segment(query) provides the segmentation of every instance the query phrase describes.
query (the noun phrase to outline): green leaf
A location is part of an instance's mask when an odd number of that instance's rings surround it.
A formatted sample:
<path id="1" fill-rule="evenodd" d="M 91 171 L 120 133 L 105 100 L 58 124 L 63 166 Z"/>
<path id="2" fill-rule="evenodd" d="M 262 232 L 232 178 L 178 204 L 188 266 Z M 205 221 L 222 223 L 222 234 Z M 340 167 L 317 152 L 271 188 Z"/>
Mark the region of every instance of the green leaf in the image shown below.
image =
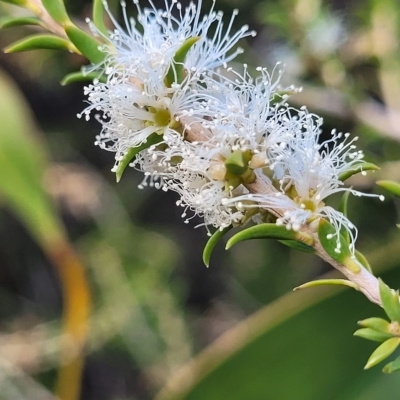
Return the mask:
<path id="1" fill-rule="evenodd" d="M 101 32 L 107 37 L 108 37 L 108 30 L 104 23 L 104 6 L 103 1 L 105 0 L 94 0 L 93 3 L 93 22 L 97 29 Z"/>
<path id="2" fill-rule="evenodd" d="M 358 322 L 359 325 L 365 328 L 369 328 L 373 329 L 377 331 L 384 332 L 390 334 L 390 322 L 387 321 L 381 318 L 372 317 Z"/>
<path id="3" fill-rule="evenodd" d="M 12 17 L 8 16 L 0 19 L 0 29 L 5 28 L 28 25 L 33 25 L 40 26 L 44 27 L 44 25 L 40 19 L 35 17 Z"/>
<path id="4" fill-rule="evenodd" d="M 376 184 L 382 187 L 390 192 L 394 195 L 398 197 L 400 197 L 400 184 L 392 181 L 386 180 L 380 180 L 376 182 Z"/>
<path id="5" fill-rule="evenodd" d="M 281 243 L 287 246 L 300 251 L 308 253 L 315 253 L 315 251 L 313 247 L 309 246 L 302 242 L 295 240 L 277 240 Z"/>
<path id="6" fill-rule="evenodd" d="M 233 226 L 231 225 L 221 230 L 217 229 L 206 243 L 203 253 L 203 261 L 207 268 L 209 267 L 210 259 L 212 252 L 216 245 L 219 241 Z"/>
<path id="7" fill-rule="evenodd" d="M 68 25 L 65 29 L 67 36 L 80 52 L 94 64 L 101 63 L 104 59 L 106 54 L 99 49 L 100 45 L 98 41 L 88 34 L 82 30 L 72 25 Z"/>
<path id="8" fill-rule="evenodd" d="M 61 81 L 61 86 L 65 86 L 69 84 L 77 82 L 92 81 L 96 79 L 97 79 L 102 82 L 105 82 L 105 77 L 101 76 L 99 78 L 99 74 L 98 72 L 88 73 L 84 73 L 80 71 L 79 72 L 75 72 L 65 75 Z"/>
<path id="9" fill-rule="evenodd" d="M 362 266 L 370 272 L 373 273 L 372 269 L 368 261 L 364 255 L 360 252 L 357 250 L 356 249 L 355 254 L 356 256 L 358 261 L 362 264 Z"/>
<path id="10" fill-rule="evenodd" d="M 350 192 L 344 192 L 339 205 L 338 210 L 340 212 L 345 216 L 347 217 L 348 197 L 349 199 Z M 349 245 L 350 243 L 350 236 L 348 230 L 345 229 L 343 225 L 341 229 L 341 234 L 344 238 Z"/>
<path id="11" fill-rule="evenodd" d="M 41 0 L 41 2 L 45 8 L 52 18 L 62 26 L 66 25 L 66 24 L 70 23 L 70 19 L 65 8 L 65 6 L 63 0 Z"/>
<path id="12" fill-rule="evenodd" d="M 369 302 L 357 292 L 346 290 L 341 286 L 328 286 L 290 293 L 263 307 L 228 331 L 202 351 L 169 379 L 164 388 L 155 396 L 153 400 L 219 400 L 223 399 L 236 400 L 320 400 L 324 399 L 347 400 L 367 400 L 390 399 L 398 392 L 399 378 L 383 376 L 379 368 L 363 371 L 362 366 L 373 343 L 348 336 L 355 322 L 360 317 L 360 313 L 370 315 L 377 311 L 376 305 Z M 392 268 L 390 279 L 394 281 L 400 281 L 400 268 L 395 268 L 400 264 L 382 258 L 381 252 L 375 252 L 375 257 L 370 259 L 375 263 L 381 259 L 380 268 Z M 315 380 L 316 372 L 320 368 L 322 372 Z M 281 268 L 277 262 L 276 268 Z"/>
<path id="13" fill-rule="evenodd" d="M 391 337 L 393 338 L 388 339 L 379 346 L 378 347 L 372 354 L 368 360 L 364 368 L 364 369 L 368 369 L 374 366 L 382 361 L 388 357 L 396 350 L 400 343 L 400 338 L 396 337 Z"/>
<path id="14" fill-rule="evenodd" d="M 116 178 L 117 182 L 119 182 L 125 169 L 138 153 L 145 149 L 149 148 L 151 146 L 161 142 L 163 139 L 162 135 L 158 135 L 157 133 L 153 133 L 148 137 L 146 142 L 137 147 L 132 148 L 128 150 L 128 152 L 124 155 L 123 159 L 119 162 L 116 173 Z"/>
<path id="15" fill-rule="evenodd" d="M 393 361 L 389 363 L 384 367 L 382 371 L 389 374 L 400 370 L 400 356 Z"/>
<path id="16" fill-rule="evenodd" d="M 27 5 L 28 1 L 26 0 L 0 0 L 3 2 L 8 3 L 22 7 L 25 7 Z"/>
<path id="17" fill-rule="evenodd" d="M 174 56 L 170 67 L 165 78 L 165 84 L 170 88 L 174 82 L 178 84 L 182 83 L 185 77 L 185 72 L 183 64 L 188 53 L 191 48 L 201 37 L 192 37 L 187 39 L 177 51 Z"/>
<path id="18" fill-rule="evenodd" d="M 355 284 L 355 283 L 345 279 L 317 279 L 319 280 L 314 280 L 306 283 L 294 288 L 293 290 L 297 290 L 314 287 L 320 286 L 333 285 L 338 285 L 350 287 L 358 291 L 359 291 L 359 285 Z"/>
<path id="19" fill-rule="evenodd" d="M 4 75 L 0 73 L 0 122 L 0 199 L 9 206 L 28 228 L 39 243 L 43 245 L 48 245 L 55 242 L 62 234 L 63 230 L 59 221 L 53 204 L 42 185 L 44 172 L 46 167 L 46 155 L 43 144 L 32 134 L 35 125 L 25 104 L 15 88 L 9 82 Z"/>
<path id="20" fill-rule="evenodd" d="M 231 237 L 227 242 L 226 249 L 230 248 L 237 243 L 241 241 L 254 239 L 265 238 L 273 239 L 290 240 L 296 240 L 308 245 L 313 245 L 313 240 L 312 236 L 302 232 L 296 232 L 292 230 L 287 230 L 285 226 L 278 226 L 273 223 L 264 223 L 243 230 Z"/>
<path id="21" fill-rule="evenodd" d="M 318 235 L 322 246 L 327 253 L 335 260 L 343 264 L 348 268 L 355 273 L 359 273 L 361 266 L 352 258 L 352 254 L 350 250 L 349 245 L 346 240 L 341 234 L 339 235 L 340 245 L 340 251 L 337 250 L 337 234 L 335 229 L 326 219 L 321 219 L 319 224 L 318 231 Z"/>
<path id="22" fill-rule="evenodd" d="M 49 49 L 64 50 L 73 51 L 74 47 L 70 42 L 55 35 L 41 34 L 36 35 L 32 35 L 22 39 L 6 47 L 4 50 L 7 53 L 12 53 L 26 51 L 41 49 Z"/>
<path id="23" fill-rule="evenodd" d="M 392 321 L 396 321 L 400 323 L 400 308 L 399 295 L 398 291 L 394 292 L 379 278 L 379 284 L 380 294 L 384 309 L 386 313 L 391 320 Z"/>
<path id="24" fill-rule="evenodd" d="M 369 340 L 373 341 L 382 342 L 388 339 L 393 337 L 393 335 L 386 333 L 377 331 L 373 329 L 369 328 L 363 328 L 354 332 L 354 336 L 360 337 Z"/>
<path id="25" fill-rule="evenodd" d="M 367 163 L 361 163 L 346 171 L 342 172 L 339 176 L 339 180 L 343 182 L 352 176 L 361 172 L 371 170 L 379 170 L 380 168 L 374 164 L 365 162 Z"/>

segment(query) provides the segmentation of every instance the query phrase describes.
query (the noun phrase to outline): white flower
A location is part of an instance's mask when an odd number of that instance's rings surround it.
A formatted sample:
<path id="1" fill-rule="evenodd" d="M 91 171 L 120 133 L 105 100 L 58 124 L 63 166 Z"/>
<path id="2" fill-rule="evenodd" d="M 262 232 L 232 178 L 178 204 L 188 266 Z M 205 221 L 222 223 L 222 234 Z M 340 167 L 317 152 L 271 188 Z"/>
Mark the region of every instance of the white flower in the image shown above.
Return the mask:
<path id="1" fill-rule="evenodd" d="M 336 233 L 331 238 L 336 240 L 336 247 L 335 251 L 340 252 L 340 235 L 341 229 L 347 230 L 350 237 L 350 249 L 354 253 L 354 246 L 357 236 L 357 230 L 347 217 L 340 212 L 329 206 L 325 205 L 324 200 L 331 195 L 338 192 L 348 192 L 357 196 L 375 196 L 377 195 L 366 194 L 344 186 L 340 176 L 343 172 L 353 169 L 363 163 L 363 155 L 361 151 L 357 151 L 354 143 L 357 138 L 348 141 L 349 134 L 345 134 L 343 141 L 339 142 L 344 135 L 333 130 L 331 139 L 319 144 L 319 130 L 322 120 L 316 118 L 303 110 L 299 112 L 297 118 L 294 116 L 286 121 L 288 130 L 295 129 L 285 147 L 276 157 L 274 161 L 270 166 L 272 170 L 272 180 L 277 188 L 278 192 L 267 194 L 248 194 L 224 201 L 226 205 L 236 202 L 239 208 L 244 207 L 259 207 L 274 210 L 278 210 L 283 214 L 277 220 L 277 225 L 286 225 L 287 229 L 298 230 L 305 224 L 309 224 L 321 218 L 326 218 L 334 227 Z M 244 204 L 245 200 L 253 204 Z"/>
<path id="2" fill-rule="evenodd" d="M 228 54 L 239 39 L 252 34 L 246 26 L 231 35 L 232 25 L 236 11 L 225 30 L 222 21 L 222 13 L 211 10 L 204 18 L 200 19 L 201 1 L 196 6 L 192 3 L 183 11 L 180 3 L 175 0 L 169 3 L 165 1 L 166 11 L 157 10 L 150 0 L 150 9 L 143 9 L 135 2 L 138 12 L 137 22 L 143 27 L 139 30 L 134 19 L 128 19 L 125 2 L 121 2 L 126 28 L 126 32 L 110 14 L 116 28 L 108 38 L 92 27 L 95 33 L 102 36 L 107 43 L 102 48 L 107 54 L 103 65 L 90 68 L 104 68 L 106 82 L 95 81 L 85 89 L 89 105 L 79 117 L 83 115 L 88 120 L 92 112 L 96 112 L 96 118 L 102 125 L 102 130 L 96 139 L 96 144 L 105 149 L 116 152 L 116 168 L 129 149 L 146 143 L 149 136 L 156 133 L 167 142 L 171 141 L 173 136 L 181 135 L 183 129 L 180 125 L 179 118 L 184 115 L 193 114 L 193 109 L 200 108 L 201 97 L 199 93 L 205 90 L 200 86 L 202 73 L 225 63 L 240 53 L 240 48 Z M 189 38 L 199 38 L 190 48 L 183 62 L 185 76 L 175 83 L 166 81 L 166 77 L 171 68 L 176 75 L 178 66 L 173 62 L 176 53 Z M 206 37 L 211 26 L 214 32 L 211 38 Z"/>
<path id="3" fill-rule="evenodd" d="M 225 180 L 226 170 L 223 161 L 221 147 L 212 142 L 198 143 L 193 143 L 182 141 L 159 151 L 155 145 L 144 152 L 141 152 L 136 162 L 139 169 L 145 172 L 145 179 L 141 186 L 146 185 L 149 178 L 151 179 L 150 184 L 154 185 L 154 181 L 159 181 L 155 186 L 160 187 L 165 191 L 171 190 L 177 192 L 180 197 L 176 204 L 184 208 L 183 216 L 186 223 L 195 215 L 204 217 L 204 225 L 210 225 L 222 229 L 232 224 L 239 224 L 244 217 L 244 211 L 237 210 L 235 205 L 225 206 L 222 199 L 228 198 L 249 192 L 242 186 L 235 188 L 229 187 Z M 187 218 L 189 210 L 193 212 L 193 216 Z"/>

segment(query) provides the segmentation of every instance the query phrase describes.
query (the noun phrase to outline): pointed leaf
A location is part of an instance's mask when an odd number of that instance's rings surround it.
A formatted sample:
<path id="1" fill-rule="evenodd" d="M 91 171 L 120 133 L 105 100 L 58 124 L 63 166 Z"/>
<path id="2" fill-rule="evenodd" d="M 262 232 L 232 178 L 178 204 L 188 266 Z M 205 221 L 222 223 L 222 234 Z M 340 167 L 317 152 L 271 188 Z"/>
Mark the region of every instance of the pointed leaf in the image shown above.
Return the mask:
<path id="1" fill-rule="evenodd" d="M 340 250 L 337 249 L 337 234 L 335 229 L 326 219 L 321 219 L 319 224 L 318 233 L 319 238 L 322 246 L 327 253 L 335 260 L 343 264 L 348 268 L 355 273 L 359 272 L 361 268 L 357 261 L 353 259 L 352 254 L 350 250 L 349 245 L 343 236 L 339 234 L 340 246 Z"/>
<path id="2" fill-rule="evenodd" d="M 394 336 L 383 332 L 380 332 L 370 328 L 363 328 L 354 332 L 354 336 L 360 337 L 368 340 L 380 342 L 384 342 L 384 341 L 393 337 Z"/>
<path id="3" fill-rule="evenodd" d="M 60 232 L 63 232 L 52 202 L 42 185 L 43 177 L 46 166 L 46 156 L 43 146 L 32 133 L 35 125 L 23 100 L 4 75 L 0 73 L 0 122 L 0 197 L 15 213 L 28 228 L 39 243 L 44 244 L 54 243 L 60 236 Z"/>
<path id="4" fill-rule="evenodd" d="M 373 272 L 371 267 L 368 261 L 364 255 L 360 252 L 357 250 L 356 249 L 355 254 L 357 259 L 362 265 L 362 266 L 370 272 L 372 273 Z"/>
<path id="5" fill-rule="evenodd" d="M 75 72 L 65 75 L 61 81 L 61 86 L 65 86 L 69 84 L 77 82 L 92 81 L 96 79 L 100 81 L 105 82 L 105 78 L 101 76 L 100 78 L 98 72 L 88 73 L 84 73 L 80 71 L 77 72 Z"/>
<path id="6" fill-rule="evenodd" d="M 161 142 L 163 139 L 162 135 L 158 135 L 157 133 L 153 133 L 148 137 L 146 142 L 137 147 L 132 148 L 128 150 L 128 151 L 118 165 L 116 173 L 116 178 L 117 182 L 119 182 L 125 169 L 137 154 L 143 150 L 148 148 L 153 145 Z"/>
<path id="7" fill-rule="evenodd" d="M 392 181 L 386 180 L 380 180 L 375 183 L 377 184 L 390 192 L 394 195 L 398 197 L 400 197 L 400 184 Z"/>
<path id="8" fill-rule="evenodd" d="M 6 3 L 8 3 L 22 7 L 25 7 L 26 6 L 28 1 L 26 0 L 0 0 Z"/>
<path id="9" fill-rule="evenodd" d="M 54 35 L 42 34 L 32 35 L 22 39 L 6 47 L 4 50 L 7 53 L 12 53 L 32 50 L 41 49 L 49 49 L 64 50 L 73 51 L 74 47 L 70 42 L 66 40 Z"/>
<path id="10" fill-rule="evenodd" d="M 389 363 L 384 367 L 382 371 L 385 373 L 391 373 L 396 372 L 400 370 L 400 356 L 393 361 Z"/>
<path id="11" fill-rule="evenodd" d="M 378 347 L 372 354 L 368 360 L 364 368 L 364 369 L 368 369 L 374 366 L 382 361 L 388 357 L 396 350 L 400 343 L 400 338 L 396 337 L 391 337 L 393 338 L 388 339 L 379 346 Z"/>
<path id="12" fill-rule="evenodd" d="M 295 240 L 277 240 L 281 243 L 287 246 L 300 251 L 308 253 L 315 253 L 315 251 L 313 247 L 309 246 L 302 242 Z"/>
<path id="13" fill-rule="evenodd" d="M 391 320 L 391 321 L 395 321 L 400 322 L 400 307 L 399 296 L 398 291 L 394 292 L 379 278 L 379 284 L 380 294 L 384 309 L 386 313 Z"/>
<path id="14" fill-rule="evenodd" d="M 313 239 L 311 235 L 306 234 L 302 232 L 296 232 L 291 230 L 287 230 L 285 226 L 278 226 L 273 223 L 266 223 L 264 224 L 260 224 L 243 230 L 232 237 L 227 241 L 226 249 L 228 249 L 238 242 L 246 240 L 262 238 L 282 239 L 297 240 L 308 245 L 313 245 Z"/>
<path id="15" fill-rule="evenodd" d="M 185 77 L 184 65 L 183 64 L 188 53 L 191 48 L 201 37 L 190 37 L 185 41 L 175 54 L 171 65 L 165 78 L 165 84 L 170 88 L 174 82 L 178 84 L 182 83 Z"/>
<path id="16" fill-rule="evenodd" d="M 293 290 L 298 290 L 306 288 L 321 286 L 328 285 L 339 285 L 351 287 L 356 290 L 359 291 L 359 285 L 355 284 L 355 283 L 345 279 L 321 279 L 317 280 L 311 281 L 294 288 Z"/>
<path id="17" fill-rule="evenodd" d="M 69 17 L 65 8 L 65 6 L 63 0 L 41 0 L 42 3 L 45 8 L 52 18 L 61 25 L 65 25 L 69 23 L 70 21 Z"/>
<path id="18" fill-rule="evenodd" d="M 68 37 L 80 52 L 94 64 L 101 63 L 104 59 L 106 54 L 99 49 L 100 45 L 98 41 L 88 34 L 82 30 L 72 25 L 68 25 L 70 26 L 65 27 L 65 31 Z"/>
<path id="19" fill-rule="evenodd" d="M 339 180 L 343 182 L 352 176 L 361 172 L 371 170 L 379 170 L 380 168 L 374 164 L 365 162 L 367 163 L 361 163 L 346 171 L 342 172 L 339 176 Z"/>
<path id="20" fill-rule="evenodd" d="M 387 321 L 381 318 L 372 317 L 358 322 L 359 325 L 365 328 L 370 328 L 375 330 L 378 331 L 390 334 L 390 322 Z"/>
<path id="21" fill-rule="evenodd" d="M 93 22 L 97 29 L 101 32 L 106 36 L 108 36 L 108 30 L 104 23 L 104 5 L 103 0 L 94 0 L 93 3 Z"/>
<path id="22" fill-rule="evenodd" d="M 33 17 L 9 17 L 9 16 L 0 19 L 0 29 L 3 28 L 7 28 L 19 26 L 29 25 L 44 26 L 42 22 L 39 18 Z"/>
<path id="23" fill-rule="evenodd" d="M 338 209 L 343 215 L 347 217 L 348 197 L 349 199 L 350 192 L 344 192 L 344 193 L 341 199 Z M 344 238 L 349 245 L 350 243 L 350 236 L 348 230 L 345 229 L 343 225 L 341 229 L 341 234 Z"/>
<path id="24" fill-rule="evenodd" d="M 211 254 L 216 245 L 219 241 L 233 226 L 231 225 L 221 230 L 217 229 L 206 243 L 203 253 L 203 261 L 208 269 L 209 265 Z"/>

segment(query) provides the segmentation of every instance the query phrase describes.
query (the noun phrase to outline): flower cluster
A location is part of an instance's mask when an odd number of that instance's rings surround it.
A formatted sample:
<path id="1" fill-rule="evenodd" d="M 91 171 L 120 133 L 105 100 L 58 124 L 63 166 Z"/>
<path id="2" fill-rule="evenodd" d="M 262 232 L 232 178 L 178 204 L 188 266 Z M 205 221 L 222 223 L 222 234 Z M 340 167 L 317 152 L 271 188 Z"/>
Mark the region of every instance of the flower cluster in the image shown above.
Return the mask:
<path id="1" fill-rule="evenodd" d="M 257 223 L 274 221 L 290 230 L 299 231 L 305 226 L 311 227 L 321 218 L 327 219 L 335 228 L 336 251 L 341 252 L 340 232 L 346 231 L 350 237 L 350 246 L 353 253 L 357 230 L 344 214 L 325 204 L 325 199 L 335 192 L 349 192 L 357 196 L 363 194 L 343 185 L 343 177 L 347 171 L 363 171 L 363 153 L 355 149 L 354 138 L 334 132 L 328 141 L 320 143 L 321 119 L 305 109 L 295 110 L 287 104 L 287 97 L 298 90 L 294 87 L 283 88 L 280 84 L 281 70 L 278 64 L 270 74 L 265 68 L 258 67 L 255 79 L 245 66 L 239 73 L 226 65 L 243 50 L 234 48 L 239 40 L 255 34 L 245 26 L 233 32 L 234 12 L 227 27 L 224 26 L 222 12 L 211 11 L 200 19 L 201 0 L 197 5 L 191 4 L 184 10 L 178 1 L 165 2 L 166 11 L 157 10 L 150 0 L 150 8 L 142 9 L 135 0 L 138 15 L 136 20 L 129 19 L 123 2 L 124 28 L 110 15 L 116 28 L 105 40 L 103 50 L 107 55 L 103 64 L 93 67 L 101 71 L 101 78 L 85 89 L 89 104 L 83 113 L 88 120 L 93 112 L 102 125 L 102 130 L 95 141 L 99 146 L 116 153 L 115 171 L 120 174 L 128 163 L 144 173 L 143 187 L 148 185 L 177 192 L 180 197 L 176 204 L 184 209 L 182 215 L 187 222 L 194 215 L 203 216 L 205 226 L 211 225 L 219 229 L 243 224 L 251 219 Z M 253 188 L 261 181 L 265 189 L 262 193 Z M 96 36 L 104 35 L 93 27 Z"/>

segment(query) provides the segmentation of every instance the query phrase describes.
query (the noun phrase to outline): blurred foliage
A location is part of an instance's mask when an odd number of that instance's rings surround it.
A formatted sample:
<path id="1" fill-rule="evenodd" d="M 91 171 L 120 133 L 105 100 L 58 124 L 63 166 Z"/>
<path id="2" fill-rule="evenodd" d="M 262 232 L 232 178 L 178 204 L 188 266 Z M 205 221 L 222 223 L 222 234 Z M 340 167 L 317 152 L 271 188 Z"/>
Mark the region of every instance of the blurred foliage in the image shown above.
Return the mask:
<path id="1" fill-rule="evenodd" d="M 222 243 L 217 244 L 208 270 L 202 263 L 202 250 L 207 240 L 206 231 L 182 224 L 174 194 L 136 188 L 142 177 L 131 169 L 125 171 L 123 180 L 117 185 L 112 171 L 113 155 L 92 146 L 99 127 L 95 121 L 90 125 L 74 117 L 85 107 L 81 83 L 60 87 L 59 82 L 65 74 L 78 70 L 85 60 L 70 53 L 43 50 L 10 55 L 0 54 L 0 65 L 23 91 L 43 133 L 39 148 L 29 149 L 34 122 L 29 122 L 25 105 L 20 111 L 11 105 L 16 89 L 1 98 L 2 111 L 20 125 L 14 126 L 6 119 L 1 121 L 1 134 L 13 140 L 13 149 L 22 155 L 14 156 L 2 146 L 1 151 L 22 179 L 15 179 L 3 172 L 10 183 L 8 193 L 17 193 L 29 210 L 15 218 L 15 206 L 0 210 L 0 399 L 52 399 L 60 355 L 60 322 L 67 303 L 51 257 L 34 241 L 39 224 L 28 219 L 40 211 L 35 195 L 45 198 L 46 210 L 53 208 L 46 192 L 55 200 L 69 238 L 83 263 L 93 298 L 82 383 L 81 399 L 151 399 L 168 382 L 156 399 L 308 399 L 372 400 L 395 396 L 399 377 L 382 375 L 379 368 L 366 372 L 361 371 L 374 344 L 351 336 L 357 321 L 381 312 L 358 293 L 332 288 L 315 288 L 286 295 L 290 290 L 330 269 L 312 254 L 304 254 L 273 241 L 248 241 L 224 252 Z M 365 151 L 368 160 L 382 169 L 365 177 L 351 177 L 353 187 L 384 193 L 374 185 L 375 179 L 400 181 L 400 12 L 396 0 L 343 1 L 339 0 L 259 0 L 244 4 L 238 0 L 219 0 L 215 6 L 229 15 L 236 6 L 240 10 L 235 26 L 248 24 L 260 34 L 242 45 L 246 50 L 239 62 L 272 67 L 277 60 L 286 64 L 285 81 L 303 86 L 303 92 L 293 97 L 293 105 L 304 105 L 325 118 L 324 133 L 336 128 L 360 136 L 358 146 Z M 376 274 L 391 270 L 384 278 L 391 287 L 399 287 L 398 222 L 399 200 L 388 196 L 384 203 L 364 198 L 350 199 L 348 216 L 360 230 L 358 248 L 367 256 Z M 27 35 L 37 32 L 35 27 L 6 28 L 0 32 L 1 48 Z M 79 21 L 90 15 L 90 1 L 66 1 L 67 8 Z M 23 10 L 0 2 L 0 16 L 25 14 Z M 109 1 L 115 16 L 119 13 L 118 1 Z M 49 163 L 45 162 L 46 147 L 50 151 Z M 204 0 L 204 11 L 213 2 Z M 154 4 L 162 8 L 164 1 L 158 0 Z"/>

